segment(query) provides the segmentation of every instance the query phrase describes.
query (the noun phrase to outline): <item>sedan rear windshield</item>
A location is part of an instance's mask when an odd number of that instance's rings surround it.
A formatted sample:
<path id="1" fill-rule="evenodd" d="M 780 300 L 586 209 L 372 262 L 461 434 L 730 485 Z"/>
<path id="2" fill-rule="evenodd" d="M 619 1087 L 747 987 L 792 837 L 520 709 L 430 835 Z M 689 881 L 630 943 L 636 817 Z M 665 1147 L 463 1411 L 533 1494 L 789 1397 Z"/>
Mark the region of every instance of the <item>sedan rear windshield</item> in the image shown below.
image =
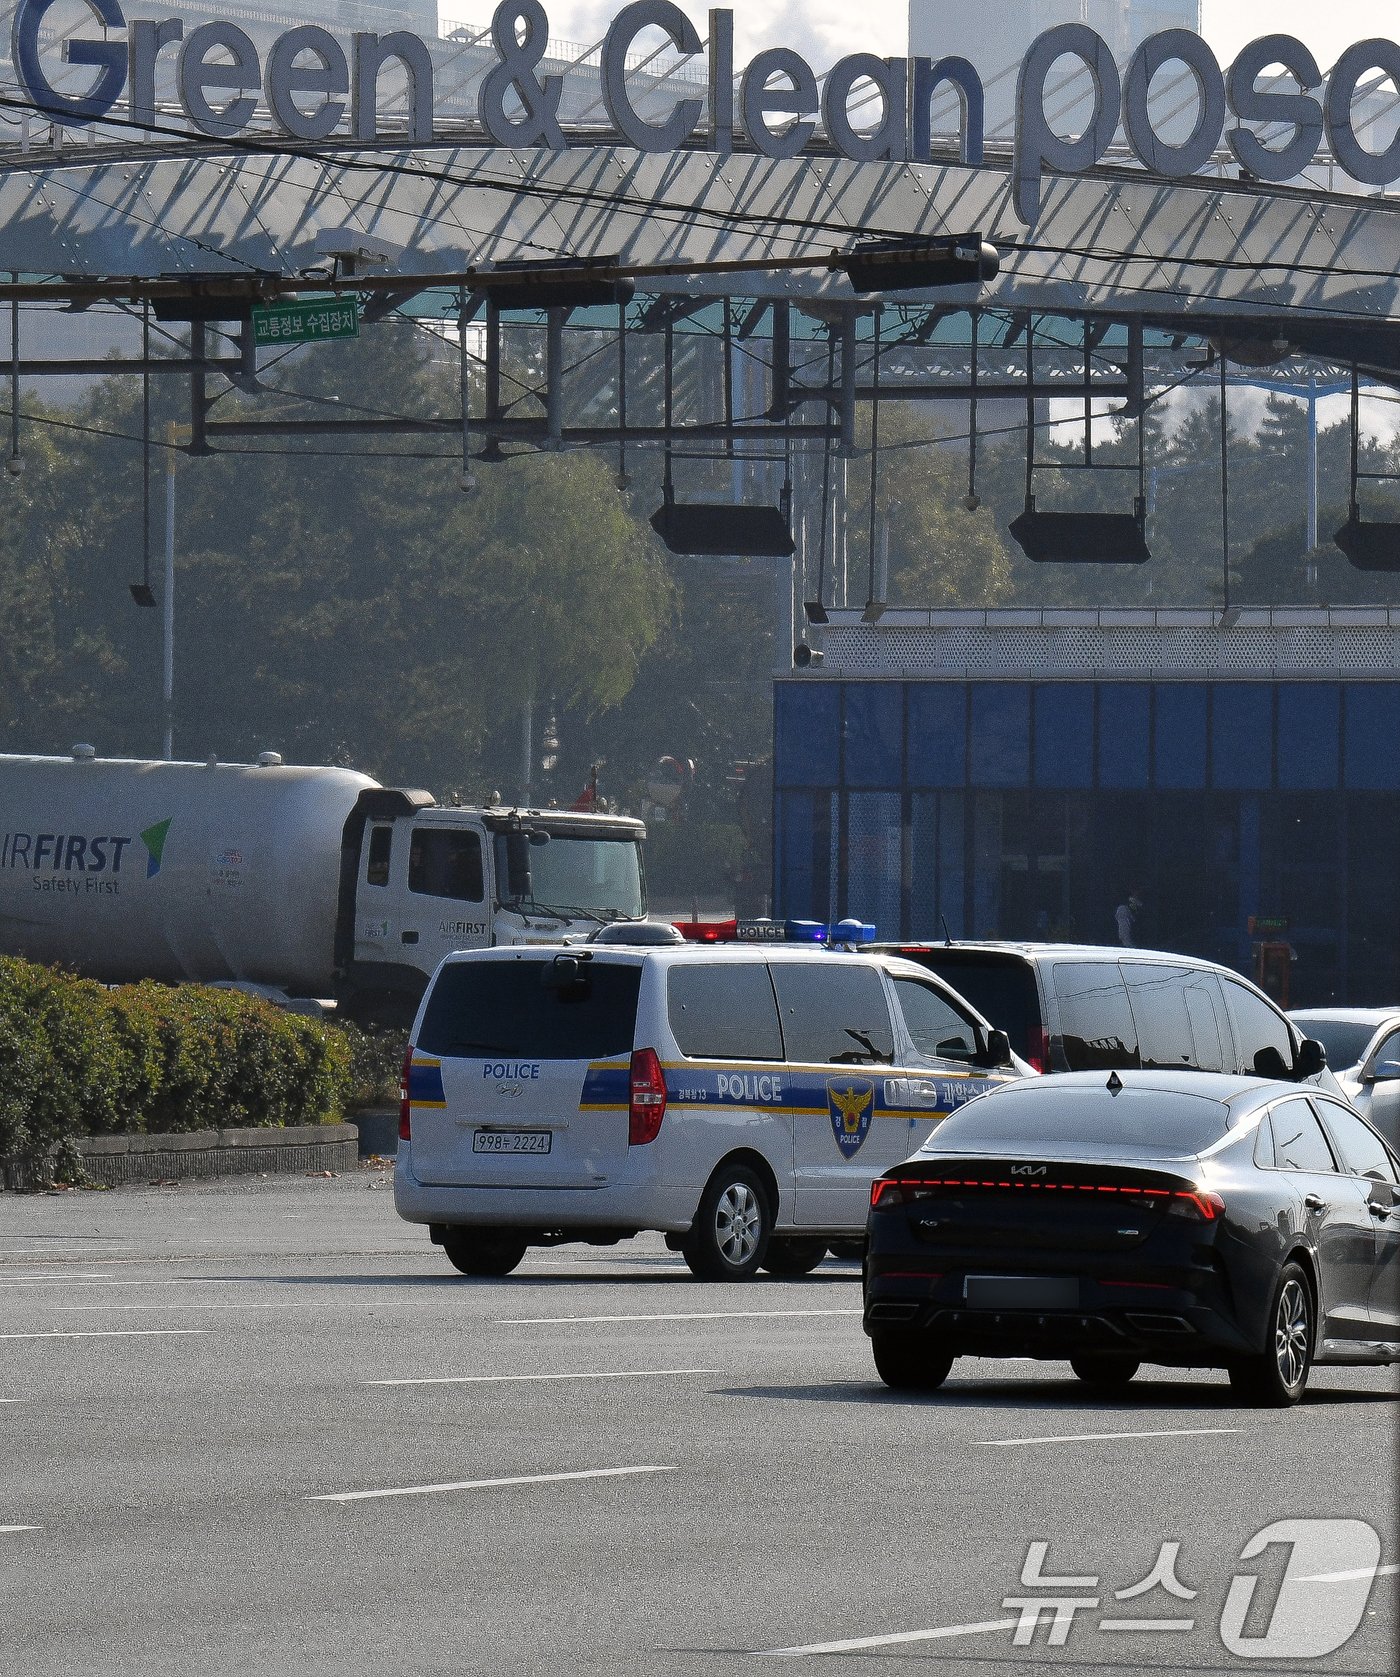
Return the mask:
<path id="1" fill-rule="evenodd" d="M 580 963 L 580 979 L 560 989 L 553 959 L 512 962 L 458 962 L 444 968 L 437 978 L 416 1044 L 423 1053 L 446 1058 L 594 1061 L 627 1057 L 632 1051 L 641 978 L 641 965 Z"/>
<path id="2" fill-rule="evenodd" d="M 1125 1089 L 1114 1098 L 1103 1092 L 1056 1088 L 1054 1081 L 1019 1090 L 1007 1089 L 985 1097 L 954 1113 L 936 1130 L 927 1147 L 930 1152 L 1018 1146 L 1030 1157 L 1060 1145 L 1102 1147 L 1107 1154 L 1118 1148 L 1176 1158 L 1198 1155 L 1229 1133 L 1229 1110 L 1221 1103 L 1205 1097 L 1154 1090 Z"/>

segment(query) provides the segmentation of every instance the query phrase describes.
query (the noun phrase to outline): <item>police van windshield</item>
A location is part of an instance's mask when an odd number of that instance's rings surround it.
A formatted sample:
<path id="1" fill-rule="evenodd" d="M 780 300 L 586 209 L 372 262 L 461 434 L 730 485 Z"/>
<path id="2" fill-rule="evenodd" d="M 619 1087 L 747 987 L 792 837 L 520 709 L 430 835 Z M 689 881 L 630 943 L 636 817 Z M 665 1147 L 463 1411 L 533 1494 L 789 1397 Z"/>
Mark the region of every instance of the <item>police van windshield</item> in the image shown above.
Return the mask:
<path id="1" fill-rule="evenodd" d="M 545 843 L 530 846 L 531 893 L 528 904 L 542 911 L 563 910 L 571 917 L 592 917 L 606 920 L 641 919 L 647 914 L 639 845 L 635 839 L 562 836 L 555 834 Z M 509 877 L 504 838 L 498 838 L 498 872 L 503 884 Z"/>
<path id="2" fill-rule="evenodd" d="M 579 980 L 562 986 L 552 981 L 553 958 L 545 960 L 461 962 L 446 965 L 437 977 L 416 1044 L 424 1054 L 446 1058 L 543 1061 L 564 1060 L 594 1061 L 628 1057 L 632 1051 L 641 974 L 641 965 L 580 963 Z"/>

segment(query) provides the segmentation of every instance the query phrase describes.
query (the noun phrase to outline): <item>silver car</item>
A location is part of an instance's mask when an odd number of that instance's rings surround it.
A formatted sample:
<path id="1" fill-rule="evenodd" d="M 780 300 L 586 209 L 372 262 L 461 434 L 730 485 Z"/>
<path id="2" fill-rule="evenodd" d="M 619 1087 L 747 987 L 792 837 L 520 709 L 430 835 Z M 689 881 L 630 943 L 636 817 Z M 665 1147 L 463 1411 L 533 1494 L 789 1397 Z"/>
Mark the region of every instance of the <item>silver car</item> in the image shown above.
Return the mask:
<path id="1" fill-rule="evenodd" d="M 1400 1146 L 1400 1008 L 1382 1009 L 1329 1009 L 1294 1011 L 1290 1016 L 1308 1037 L 1322 1041 L 1327 1048 L 1328 1063 L 1349 1100 L 1393 1146 Z"/>

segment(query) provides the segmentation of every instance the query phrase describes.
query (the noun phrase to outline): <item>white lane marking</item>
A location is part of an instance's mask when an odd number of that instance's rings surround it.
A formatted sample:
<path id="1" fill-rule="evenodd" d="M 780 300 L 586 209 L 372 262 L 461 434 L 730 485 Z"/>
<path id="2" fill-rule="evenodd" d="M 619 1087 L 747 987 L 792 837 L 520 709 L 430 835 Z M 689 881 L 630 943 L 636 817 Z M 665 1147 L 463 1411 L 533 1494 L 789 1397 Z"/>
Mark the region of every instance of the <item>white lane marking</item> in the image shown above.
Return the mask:
<path id="1" fill-rule="evenodd" d="M 562 1325 L 571 1324 L 594 1325 L 629 1323 L 753 1319 L 829 1317 L 860 1317 L 863 1311 L 847 1309 L 824 1310 L 782 1310 L 639 1314 L 596 1316 L 570 1316 L 547 1318 L 496 1319 L 493 1325 Z"/>
<path id="2" fill-rule="evenodd" d="M 0 1341 L 22 1340 L 81 1339 L 101 1337 L 137 1337 L 207 1335 L 211 1330 L 170 1329 L 158 1329 L 146 1330 L 133 1329 L 129 1330 L 104 1330 L 56 1331 L 0 1334 Z"/>
<path id="3" fill-rule="evenodd" d="M 1023 1437 L 977 1442 L 982 1445 L 1002 1448 L 1043 1445 L 1066 1442 L 1087 1442 L 1236 1434 L 1243 1430 L 1238 1428 L 1198 1428 L 1194 1429 L 1179 1429 L 1033 1437 Z"/>
<path id="4" fill-rule="evenodd" d="M 221 1303 L 186 1302 L 97 1305 L 56 1305 L 48 1307 L 53 1313 L 111 1313 L 119 1311 L 169 1311 L 184 1312 L 285 1309 L 328 1309 L 326 1301 L 299 1300 L 254 1301 Z M 349 1301 L 336 1301 L 335 1308 L 368 1309 L 375 1307 L 372 1302 L 359 1300 Z"/>
<path id="5" fill-rule="evenodd" d="M 586 1380 L 614 1380 L 657 1377 L 718 1376 L 719 1370 L 693 1368 L 629 1371 L 477 1376 L 371 1380 L 365 1383 L 377 1387 L 410 1387 L 485 1384 L 505 1384 Z"/>
<path id="6" fill-rule="evenodd" d="M 761 1657 L 778 1657 L 793 1658 L 845 1653 L 914 1643 L 988 1634 L 1016 1628 L 1020 1622 L 1016 1617 L 1002 1620 L 810 1645 L 761 1651 Z"/>
<path id="7" fill-rule="evenodd" d="M 0 1287 L 15 1288 L 59 1287 L 73 1285 L 89 1288 L 114 1287 L 135 1287 L 147 1284 L 139 1280 L 81 1276 L 51 1277 L 0 1280 Z"/>
<path id="8" fill-rule="evenodd" d="M 0 1534 L 31 1532 L 39 1530 L 40 1528 L 27 1525 L 4 1525 L 0 1527 Z"/>
<path id="9" fill-rule="evenodd" d="M 1353 1581 L 1361 1579 L 1393 1576 L 1400 1572 L 1400 1564 L 1389 1564 L 1373 1569 L 1357 1569 L 1309 1576 L 1298 1579 L 1299 1583 L 1321 1583 L 1326 1584 Z"/>
<path id="10" fill-rule="evenodd" d="M 599 1480 L 674 1472 L 677 1468 L 670 1466 L 636 1466 L 586 1471 L 513 1477 L 337 1494 L 308 1496 L 303 1500 L 322 1501 L 340 1504 L 376 1500 L 538 1484 Z"/>

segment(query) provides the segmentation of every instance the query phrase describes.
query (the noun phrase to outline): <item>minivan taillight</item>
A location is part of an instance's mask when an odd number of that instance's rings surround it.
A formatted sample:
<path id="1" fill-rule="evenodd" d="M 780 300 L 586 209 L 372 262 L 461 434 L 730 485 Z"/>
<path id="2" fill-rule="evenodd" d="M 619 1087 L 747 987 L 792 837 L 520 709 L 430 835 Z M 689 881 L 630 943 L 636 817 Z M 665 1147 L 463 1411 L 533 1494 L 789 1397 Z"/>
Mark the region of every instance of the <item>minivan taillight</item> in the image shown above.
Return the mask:
<path id="1" fill-rule="evenodd" d="M 400 1099 L 399 1120 L 399 1141 L 404 1142 L 411 1141 L 411 1104 L 410 1093 L 411 1073 L 414 1051 L 411 1045 L 406 1053 L 403 1064 L 399 1092 Z"/>
<path id="2" fill-rule="evenodd" d="M 1031 1050 L 1028 1056 L 1029 1062 L 1038 1073 L 1047 1074 L 1051 1071 L 1051 1059 L 1050 1036 L 1047 1030 L 1042 1026 L 1037 1028 L 1033 1027 L 1030 1032 L 1030 1044 Z"/>
<path id="3" fill-rule="evenodd" d="M 665 1116 L 667 1096 L 664 1074 L 659 1058 L 653 1049 L 644 1049 L 634 1052 L 631 1059 L 629 1111 L 629 1146 L 645 1146 L 656 1140 Z"/>

